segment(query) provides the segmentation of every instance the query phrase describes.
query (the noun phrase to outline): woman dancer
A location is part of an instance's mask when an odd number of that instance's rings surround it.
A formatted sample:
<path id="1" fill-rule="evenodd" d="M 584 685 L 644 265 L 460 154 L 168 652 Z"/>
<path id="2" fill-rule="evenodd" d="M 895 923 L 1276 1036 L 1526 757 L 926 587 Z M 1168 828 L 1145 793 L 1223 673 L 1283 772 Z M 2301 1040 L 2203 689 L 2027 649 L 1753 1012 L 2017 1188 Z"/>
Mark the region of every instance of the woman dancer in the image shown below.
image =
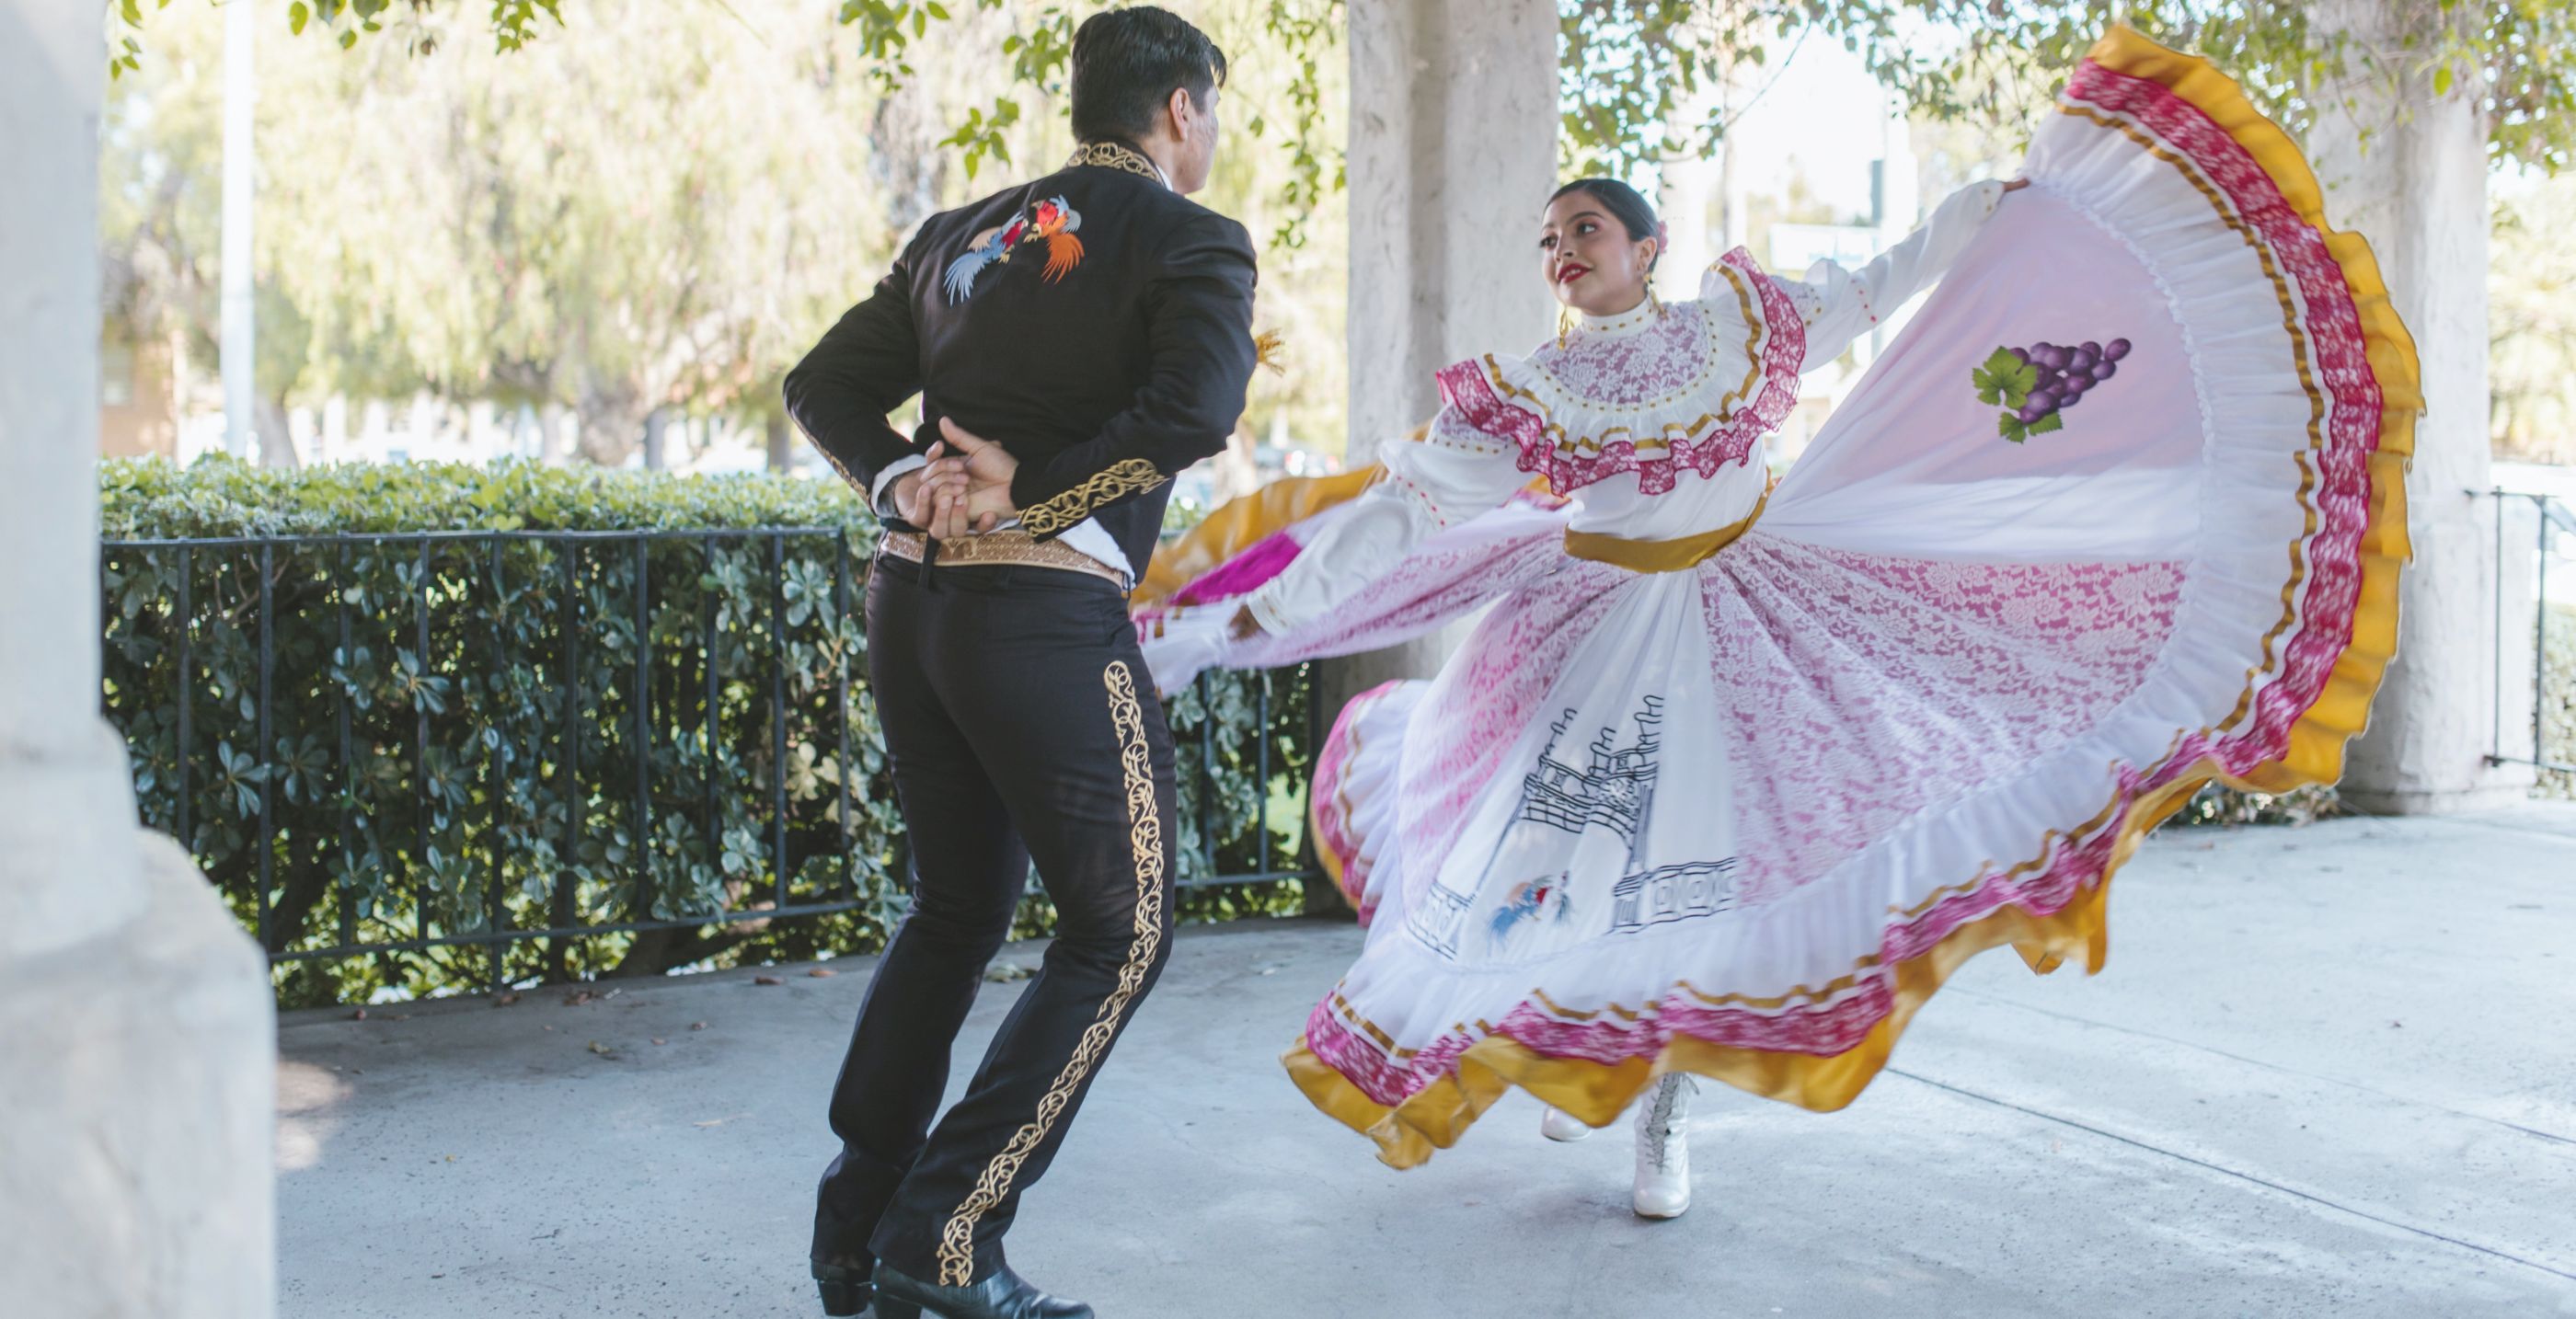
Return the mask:
<path id="1" fill-rule="evenodd" d="M 1167 688 L 1208 662 L 1251 667 L 1377 648 L 1491 605 L 1435 680 L 1382 686 L 1348 705 L 1320 754 L 1311 798 L 1318 850 L 1371 928 L 1362 956 L 1313 1011 L 1286 1064 L 1309 1098 L 1408 1167 L 1449 1146 L 1513 1084 L 1585 1126 L 1604 1126 L 1642 1095 L 1637 1211 L 1670 1216 L 1689 1202 L 1677 1131 L 1691 1073 L 1820 1111 L 1849 1104 L 1884 1063 L 1904 1024 L 1967 956 L 2009 943 L 2037 970 L 2103 961 L 2107 879 L 2144 833 L 2212 779 L 2268 791 L 2334 778 L 2391 649 L 2415 383 L 2413 354 L 2362 240 L 2325 228 L 2315 181 L 2288 141 L 2210 67 L 2117 30 L 2075 71 L 2015 184 L 1977 184 L 1942 204 L 1925 229 L 1864 268 L 1774 279 L 1738 250 L 1711 267 L 1694 302 L 1658 303 L 1645 284 L 1662 245 L 1642 198 L 1595 181 L 1560 192 L 1537 225 L 1537 268 L 1570 314 L 1564 333 L 1525 357 L 1491 354 L 1440 372 L 1445 407 L 1418 442 L 1391 444 L 1366 492 L 1270 489 L 1179 550 L 1181 589 L 1144 608 L 1148 659 Z M 1796 399 L 1798 373 L 1828 362 L 1936 276 L 1941 285 L 1767 494 L 1762 445 Z"/>

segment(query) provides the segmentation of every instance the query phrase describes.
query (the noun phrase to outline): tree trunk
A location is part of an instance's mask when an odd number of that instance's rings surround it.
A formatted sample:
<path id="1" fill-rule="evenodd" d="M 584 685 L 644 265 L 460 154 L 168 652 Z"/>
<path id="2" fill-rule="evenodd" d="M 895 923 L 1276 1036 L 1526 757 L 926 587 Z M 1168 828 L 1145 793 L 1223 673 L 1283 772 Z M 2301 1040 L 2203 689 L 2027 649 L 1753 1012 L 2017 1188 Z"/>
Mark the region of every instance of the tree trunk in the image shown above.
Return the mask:
<path id="1" fill-rule="evenodd" d="M 767 466 L 771 472 L 788 472 L 792 465 L 792 433 L 785 416 L 773 412 L 764 419 L 764 426 Z"/>
<path id="2" fill-rule="evenodd" d="M 291 470 L 300 469 L 301 462 L 292 438 L 289 414 L 281 398 L 262 396 L 255 406 L 255 423 L 258 440 L 261 466 L 265 468 Z"/>
<path id="3" fill-rule="evenodd" d="M 1211 460 L 1213 478 L 1210 499 L 1211 506 L 1219 506 L 1232 499 L 1251 492 L 1261 484 L 1255 453 L 1256 443 L 1251 427 L 1247 423 L 1239 421 L 1234 431 L 1229 435 L 1226 449 Z"/>
<path id="4" fill-rule="evenodd" d="M 549 466 L 561 466 L 566 458 L 564 423 L 566 410 L 559 404 L 548 402 L 538 408 L 538 421 L 540 440 L 539 458 L 542 463 Z"/>
<path id="5" fill-rule="evenodd" d="M 643 434 L 643 467 L 647 470 L 655 471 L 666 470 L 668 463 L 668 444 L 669 415 L 667 409 L 656 408 L 645 415 Z"/>
<path id="6" fill-rule="evenodd" d="M 637 390 L 622 382 L 606 387 L 592 386 L 583 390 L 575 408 L 578 425 L 577 449 L 581 457 L 601 467 L 620 468 L 637 450 L 644 428 L 644 408 Z"/>

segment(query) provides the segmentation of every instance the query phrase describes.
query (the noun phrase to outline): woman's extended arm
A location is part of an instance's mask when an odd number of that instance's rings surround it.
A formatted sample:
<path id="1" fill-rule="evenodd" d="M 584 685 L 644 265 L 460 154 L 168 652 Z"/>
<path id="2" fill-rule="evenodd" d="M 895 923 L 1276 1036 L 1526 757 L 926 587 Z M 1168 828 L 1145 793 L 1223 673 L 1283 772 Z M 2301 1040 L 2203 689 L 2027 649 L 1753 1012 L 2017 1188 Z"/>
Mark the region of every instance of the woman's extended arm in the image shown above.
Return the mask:
<path id="1" fill-rule="evenodd" d="M 1884 317 L 1933 282 L 1955 261 L 2007 192 L 2026 185 L 2019 182 L 1983 181 L 1962 189 L 1943 201 L 1923 226 L 1855 272 L 1830 262 L 1817 262 L 1801 281 L 1785 282 L 1808 316 L 1806 362 L 1810 369 L 1837 358 L 1852 341 L 1870 332 Z"/>
<path id="2" fill-rule="evenodd" d="M 1257 628 L 1282 636 L 1320 617 L 1393 565 L 1418 543 L 1441 530 L 1506 503 L 1529 479 L 1514 465 L 1512 446 L 1469 426 L 1454 407 L 1446 407 L 1419 439 L 1387 444 L 1380 449 L 1383 474 L 1280 575 L 1246 598 L 1231 629 L 1238 638 Z"/>

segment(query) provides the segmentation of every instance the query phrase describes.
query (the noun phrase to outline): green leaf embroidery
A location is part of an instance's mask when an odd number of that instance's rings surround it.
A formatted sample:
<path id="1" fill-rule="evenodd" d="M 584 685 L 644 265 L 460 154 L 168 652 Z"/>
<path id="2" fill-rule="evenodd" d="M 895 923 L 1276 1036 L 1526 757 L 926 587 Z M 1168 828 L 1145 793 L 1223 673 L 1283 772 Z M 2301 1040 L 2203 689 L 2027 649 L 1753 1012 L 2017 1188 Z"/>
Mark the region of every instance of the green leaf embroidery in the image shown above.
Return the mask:
<path id="1" fill-rule="evenodd" d="M 1972 383 L 1977 388 L 1979 401 L 1992 405 L 2000 403 L 2016 409 L 2023 405 L 2029 392 L 2037 383 L 2037 368 L 2015 358 L 2008 349 L 1999 348 L 1972 371 Z"/>

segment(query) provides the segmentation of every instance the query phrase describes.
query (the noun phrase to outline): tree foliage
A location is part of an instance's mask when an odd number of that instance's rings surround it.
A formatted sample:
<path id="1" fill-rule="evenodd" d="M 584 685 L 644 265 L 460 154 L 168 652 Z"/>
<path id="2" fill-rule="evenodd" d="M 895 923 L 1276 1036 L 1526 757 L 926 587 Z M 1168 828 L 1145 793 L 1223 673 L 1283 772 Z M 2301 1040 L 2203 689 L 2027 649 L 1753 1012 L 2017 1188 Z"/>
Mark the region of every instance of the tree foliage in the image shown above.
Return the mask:
<path id="1" fill-rule="evenodd" d="M 1562 0 L 1564 147 L 1578 169 L 1615 173 L 1665 154 L 1700 151 L 1724 131 L 1725 99 L 1703 95 L 1714 83 L 1774 60 L 1782 43 L 1808 32 L 1841 42 L 1913 110 L 1939 117 L 2011 114 L 2030 101 L 2032 78 L 2059 78 L 2114 21 L 2218 61 L 2274 117 L 2297 128 L 2314 115 L 2324 89 L 2355 75 L 2392 80 L 2427 71 L 2438 95 L 2460 76 L 2475 78 L 2495 159 L 2556 173 L 2576 144 L 2576 8 L 2555 0 L 2381 0 L 2398 11 L 2395 45 L 2375 49 L 2317 21 L 2314 5 L 2278 0 L 2241 4 L 2207 0 Z M 1073 28 L 1106 0 L 838 0 L 837 20 L 852 30 L 878 84 L 890 92 L 917 77 L 916 56 L 934 26 L 959 22 L 961 9 L 1007 12 L 1012 30 L 1001 42 L 1013 88 L 963 110 L 948 139 L 974 169 L 987 155 L 1008 161 L 1006 130 L 1022 116 L 1021 93 L 1060 94 Z M 1258 0 L 1263 54 L 1294 69 L 1283 113 L 1256 121 L 1256 136 L 1276 125 L 1296 165 L 1285 188 L 1292 197 L 1310 197 L 1337 181 L 1340 167 L 1321 150 L 1322 58 L 1338 41 L 1345 0 Z M 298 27 L 311 18 L 347 45 L 398 15 L 419 22 L 440 0 L 270 0 L 286 4 Z M 559 0 L 492 0 L 488 24 L 497 49 L 519 49 L 541 30 L 540 15 L 563 24 Z M 141 22 L 142 0 L 118 0 L 128 26 Z"/>
<path id="2" fill-rule="evenodd" d="M 613 465 L 629 456 L 652 410 L 764 420 L 776 407 L 776 376 L 880 275 L 911 224 L 994 183 L 967 179 L 950 124 L 1012 90 L 1013 69 L 968 57 L 1017 36 L 1013 13 L 970 8 L 908 50 L 937 50 L 942 76 L 887 84 L 879 61 L 851 47 L 834 7 L 805 0 L 585 0 L 566 27 L 509 54 L 459 38 L 480 29 L 480 12 L 404 3 L 375 11 L 383 37 L 346 51 L 310 41 L 263 41 L 260 57 L 258 277 L 262 320 L 261 397 L 279 406 L 414 395 L 573 410 L 588 458 Z M 136 343 L 178 334 L 198 361 L 213 360 L 220 202 L 221 10 L 184 2 L 152 19 L 156 55 L 121 79 L 108 100 L 102 187 L 112 327 Z M 1289 337 L 1294 372 L 1257 393 L 1262 424 L 1278 413 L 1301 439 L 1338 438 L 1344 379 L 1338 353 L 1300 349 L 1341 340 L 1339 197 L 1282 175 L 1305 167 L 1283 152 L 1234 150 L 1223 155 L 1208 198 L 1263 233 L 1297 229 L 1308 243 L 1265 254 L 1261 321 Z M 1027 160 L 1070 148 L 1061 113 L 1052 105 L 989 131 L 994 150 Z M 1250 60 L 1234 81 L 1233 122 L 1294 103 L 1286 69 Z M 1339 157 L 1337 135 L 1309 152 L 1308 166 Z M 1330 100 L 1344 75 L 1330 64 L 1316 71 Z"/>
<path id="3" fill-rule="evenodd" d="M 2340 86 L 2389 85 L 2427 72 L 2436 94 L 2449 93 L 2455 76 L 2476 78 L 2493 158 L 2555 173 L 2576 146 L 2576 8 L 2553 0 L 2381 0 L 2396 12 L 2394 45 L 2371 46 L 2319 20 L 2317 5 L 2270 0 L 2247 4 L 2190 0 L 1562 0 L 1567 149 L 1578 167 L 1614 173 L 1663 155 L 1703 152 L 1725 130 L 1723 97 L 1709 110 L 1700 90 L 1766 64 L 1801 34 L 1841 42 L 1915 114 L 1938 119 L 2021 120 L 2114 22 L 2125 22 L 2156 40 L 2209 57 L 2236 79 L 2267 114 L 2300 132 Z"/>
<path id="4" fill-rule="evenodd" d="M 2490 404 L 2492 437 L 2497 455 L 2541 462 L 2576 463 L 2576 247 L 2568 238 L 2576 229 L 2576 177 L 2500 187 L 2494 199 L 2493 248 L 2489 265 Z"/>

